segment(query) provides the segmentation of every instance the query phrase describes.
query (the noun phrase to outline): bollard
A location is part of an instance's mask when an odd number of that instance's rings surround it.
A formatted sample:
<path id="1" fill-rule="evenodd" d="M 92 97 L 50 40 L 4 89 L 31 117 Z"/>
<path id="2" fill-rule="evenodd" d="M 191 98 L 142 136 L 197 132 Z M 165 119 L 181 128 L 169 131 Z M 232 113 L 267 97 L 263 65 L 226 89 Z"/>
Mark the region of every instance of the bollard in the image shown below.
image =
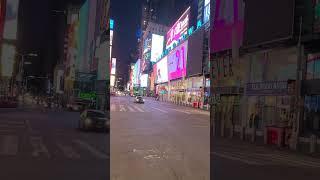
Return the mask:
<path id="1" fill-rule="evenodd" d="M 310 153 L 315 153 L 316 152 L 317 138 L 315 135 L 311 135 L 310 138 Z"/>
<path id="2" fill-rule="evenodd" d="M 252 143 L 255 142 L 256 136 L 256 128 L 254 127 L 253 129 L 252 127 L 251 140 Z"/>

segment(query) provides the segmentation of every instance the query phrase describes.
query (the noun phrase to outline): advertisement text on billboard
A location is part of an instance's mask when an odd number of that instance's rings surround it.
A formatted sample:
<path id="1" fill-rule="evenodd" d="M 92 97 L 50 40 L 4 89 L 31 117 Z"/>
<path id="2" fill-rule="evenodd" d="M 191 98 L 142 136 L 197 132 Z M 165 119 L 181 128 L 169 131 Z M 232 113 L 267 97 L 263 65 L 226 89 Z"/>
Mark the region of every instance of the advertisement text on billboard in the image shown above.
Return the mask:
<path id="1" fill-rule="evenodd" d="M 143 87 L 147 87 L 148 83 L 148 74 L 144 74 L 142 75 L 141 75 L 140 79 L 141 81 L 140 86 Z"/>
<path id="2" fill-rule="evenodd" d="M 187 34 L 187 30 L 189 26 L 190 11 L 190 7 L 189 7 L 178 20 L 171 28 L 167 33 L 166 46 L 167 50 L 170 46 L 171 48 L 175 42 L 176 44 L 180 38 L 181 39 L 184 34 Z"/>

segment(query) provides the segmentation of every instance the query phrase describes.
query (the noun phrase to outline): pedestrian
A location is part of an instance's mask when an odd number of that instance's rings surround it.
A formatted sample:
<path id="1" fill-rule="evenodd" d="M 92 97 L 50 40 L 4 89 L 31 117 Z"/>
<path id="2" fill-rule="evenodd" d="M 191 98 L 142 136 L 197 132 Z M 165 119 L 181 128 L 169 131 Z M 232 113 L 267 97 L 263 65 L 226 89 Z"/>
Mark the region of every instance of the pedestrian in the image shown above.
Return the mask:
<path id="1" fill-rule="evenodd" d="M 253 123 L 254 115 L 255 114 L 251 113 L 249 121 L 249 128 L 252 128 Z"/>

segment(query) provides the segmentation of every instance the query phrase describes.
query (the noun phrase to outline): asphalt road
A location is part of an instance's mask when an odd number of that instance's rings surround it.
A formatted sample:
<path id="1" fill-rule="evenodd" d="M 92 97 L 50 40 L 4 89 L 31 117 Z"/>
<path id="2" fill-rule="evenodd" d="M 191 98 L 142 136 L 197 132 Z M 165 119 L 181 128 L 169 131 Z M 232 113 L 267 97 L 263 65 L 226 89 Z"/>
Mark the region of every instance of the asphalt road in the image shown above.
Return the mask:
<path id="1" fill-rule="evenodd" d="M 147 97 L 145 104 L 135 104 L 132 97 L 127 96 L 125 97 L 111 97 L 111 180 L 205 180 L 209 180 L 210 160 L 210 145 L 209 112 L 194 109 L 156 101 Z"/>
<path id="2" fill-rule="evenodd" d="M 288 151 L 261 145 L 260 146 L 236 140 L 215 137 L 211 139 L 211 175 L 212 179 L 221 180 L 219 179 L 228 180 L 241 179 L 252 180 L 257 180 L 255 179 L 264 180 L 312 180 L 319 179 L 320 175 L 320 159 Z"/>
<path id="3" fill-rule="evenodd" d="M 104 180 L 109 179 L 110 174 L 109 157 L 109 136 L 107 133 L 93 132 L 82 132 L 77 130 L 77 122 L 79 118 L 79 113 L 73 113 L 61 111 L 57 112 L 49 111 L 45 112 L 38 109 L 14 109 L 8 110 L 0 109 L 0 180 L 21 180 L 25 179 L 40 180 L 68 180 L 72 179 L 83 180 Z"/>

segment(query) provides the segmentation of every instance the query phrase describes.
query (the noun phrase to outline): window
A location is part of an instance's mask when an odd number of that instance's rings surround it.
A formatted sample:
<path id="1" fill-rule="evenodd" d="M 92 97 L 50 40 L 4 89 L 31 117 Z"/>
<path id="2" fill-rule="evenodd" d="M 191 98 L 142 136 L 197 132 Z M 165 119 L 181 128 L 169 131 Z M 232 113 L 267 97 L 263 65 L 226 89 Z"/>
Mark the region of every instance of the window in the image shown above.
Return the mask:
<path id="1" fill-rule="evenodd" d="M 317 58 L 309 59 L 307 62 L 306 78 L 307 80 L 316 79 L 320 79 L 320 57 L 315 57 Z"/>

